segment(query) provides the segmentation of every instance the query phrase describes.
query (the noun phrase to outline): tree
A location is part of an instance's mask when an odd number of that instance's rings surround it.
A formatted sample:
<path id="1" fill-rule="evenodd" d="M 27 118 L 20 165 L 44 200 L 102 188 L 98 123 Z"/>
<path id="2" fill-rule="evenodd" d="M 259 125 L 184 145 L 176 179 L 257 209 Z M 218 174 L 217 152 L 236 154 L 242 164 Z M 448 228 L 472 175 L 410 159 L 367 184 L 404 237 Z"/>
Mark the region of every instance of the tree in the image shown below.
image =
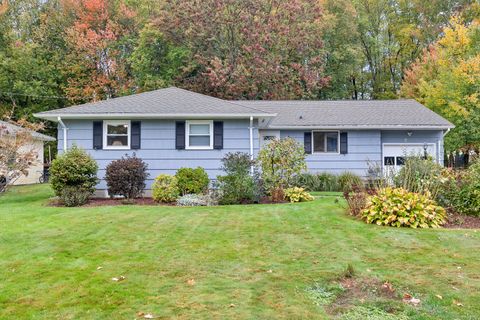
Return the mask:
<path id="1" fill-rule="evenodd" d="M 443 36 L 428 49 L 424 51 L 423 56 L 407 69 L 401 92 L 404 97 L 416 99 L 434 111 L 442 115 L 455 124 L 456 128 L 445 137 L 446 150 L 454 151 L 460 148 L 467 149 L 475 148 L 477 152 L 480 145 L 480 82 L 480 18 L 468 23 L 458 16 L 451 19 L 450 24 L 443 31 Z"/>
<path id="2" fill-rule="evenodd" d="M 67 10 L 76 15 L 73 25 L 66 30 L 66 40 L 69 50 L 68 61 L 64 70 L 67 76 L 67 83 L 65 90 L 68 96 L 75 101 L 95 101 L 119 96 L 133 90 L 133 83 L 126 57 L 130 55 L 133 49 L 131 44 L 136 36 L 135 31 L 135 12 L 122 3 L 106 0 L 84 0 L 78 1 L 64 0 L 63 3 Z"/>
<path id="3" fill-rule="evenodd" d="M 152 90 L 172 85 L 181 73 L 184 67 L 190 54 L 186 48 L 176 46 L 171 42 L 166 40 L 163 34 L 148 23 L 141 31 L 137 43 L 129 60 L 132 66 L 132 71 L 135 78 L 136 85 L 143 91 Z"/>
<path id="4" fill-rule="evenodd" d="M 34 145 L 35 140 L 32 134 L 33 133 L 32 129 L 39 129 L 40 125 L 35 125 L 23 120 L 18 122 L 13 122 L 9 124 L 0 123 L 0 193 L 4 192 L 8 186 L 12 185 L 15 181 L 23 175 L 28 176 L 28 169 L 37 161 L 38 154 Z"/>
<path id="5" fill-rule="evenodd" d="M 328 83 L 328 78 L 323 73 L 324 66 L 321 49 L 323 44 L 322 35 L 324 28 L 323 11 L 320 2 L 303 0 L 284 1 L 250 0 L 208 0 L 199 2 L 194 0 L 167 0 L 157 26 L 170 41 L 184 44 L 192 53 L 194 64 L 184 76 L 183 84 L 194 90 L 228 99 L 281 99 L 308 98 L 316 95 L 320 89 Z"/>

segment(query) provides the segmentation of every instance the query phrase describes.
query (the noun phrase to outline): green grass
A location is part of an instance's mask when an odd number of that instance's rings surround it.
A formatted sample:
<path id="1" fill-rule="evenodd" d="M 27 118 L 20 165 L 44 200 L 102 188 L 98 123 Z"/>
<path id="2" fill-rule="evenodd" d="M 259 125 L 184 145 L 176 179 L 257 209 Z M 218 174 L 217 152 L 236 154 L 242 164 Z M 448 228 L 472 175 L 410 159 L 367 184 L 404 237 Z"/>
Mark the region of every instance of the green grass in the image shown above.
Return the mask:
<path id="1" fill-rule="evenodd" d="M 316 303 L 307 290 L 318 283 L 332 283 L 351 263 L 359 277 L 372 277 L 391 282 L 401 294 L 408 291 L 423 301 L 418 308 L 405 306 L 403 312 L 413 319 L 475 319 L 480 313 L 480 233 L 475 230 L 420 230 L 398 229 L 368 225 L 346 216 L 343 201 L 338 202 L 334 194 L 318 198 L 311 203 L 193 208 L 134 206 L 83 208 L 47 207 L 47 199 L 52 195 L 48 185 L 13 188 L 8 194 L 0 196 L 0 319 L 135 319 L 138 312 L 152 313 L 160 318 L 192 319 L 328 319 L 324 305 Z M 350 312 L 378 314 L 377 305 L 371 309 L 359 302 Z M 113 282 L 111 277 L 126 276 L 125 281 Z M 187 283 L 188 279 L 195 279 L 194 286 Z M 464 305 L 458 307 L 453 300 Z"/>

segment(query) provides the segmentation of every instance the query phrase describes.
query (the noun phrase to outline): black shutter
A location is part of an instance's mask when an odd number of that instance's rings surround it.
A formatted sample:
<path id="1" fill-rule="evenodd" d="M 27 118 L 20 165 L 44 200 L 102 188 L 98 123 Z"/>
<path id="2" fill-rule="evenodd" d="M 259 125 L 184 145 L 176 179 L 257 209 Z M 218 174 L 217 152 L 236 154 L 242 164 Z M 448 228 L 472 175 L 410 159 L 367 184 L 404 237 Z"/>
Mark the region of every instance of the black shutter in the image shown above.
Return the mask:
<path id="1" fill-rule="evenodd" d="M 306 154 L 311 154 L 312 152 L 312 132 L 304 132 L 304 149 Z"/>
<path id="2" fill-rule="evenodd" d="M 176 121 L 176 136 L 175 134 L 176 142 L 176 149 L 185 149 L 185 132 L 186 134 L 185 125 L 185 121 Z"/>
<path id="3" fill-rule="evenodd" d="M 131 149 L 140 149 L 141 147 L 141 122 L 139 121 L 132 121 L 131 124 Z"/>
<path id="4" fill-rule="evenodd" d="M 213 126 L 214 124 L 213 133 L 214 134 L 213 145 L 214 149 L 223 149 L 223 122 L 221 121 L 214 121 Z"/>
<path id="5" fill-rule="evenodd" d="M 348 152 L 348 133 L 346 132 L 341 132 L 340 135 L 340 154 L 347 154 Z"/>
<path id="6" fill-rule="evenodd" d="M 103 121 L 93 121 L 93 149 L 98 150 L 102 149 L 103 147 Z"/>

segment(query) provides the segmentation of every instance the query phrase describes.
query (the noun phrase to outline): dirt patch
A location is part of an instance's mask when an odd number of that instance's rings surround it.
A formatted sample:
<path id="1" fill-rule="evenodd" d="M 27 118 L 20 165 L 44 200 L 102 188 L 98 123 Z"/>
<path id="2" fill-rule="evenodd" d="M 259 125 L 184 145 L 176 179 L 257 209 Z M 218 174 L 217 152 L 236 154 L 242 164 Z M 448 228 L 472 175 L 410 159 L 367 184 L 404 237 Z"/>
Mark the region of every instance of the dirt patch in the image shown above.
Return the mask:
<path id="1" fill-rule="evenodd" d="M 344 278 L 339 281 L 339 283 L 344 290 L 338 295 L 334 301 L 326 307 L 326 311 L 330 314 L 335 315 L 343 312 L 361 303 L 380 301 L 402 302 L 402 298 L 390 282 L 383 282 L 374 278 L 364 278 L 360 279 L 354 278 Z M 397 310 L 385 310 L 388 312 L 394 312 Z"/>
<path id="2" fill-rule="evenodd" d="M 451 229 L 459 228 L 476 229 L 480 229 L 480 217 L 476 217 L 472 216 L 462 215 L 454 213 L 449 213 L 447 223 L 443 226 L 446 228 L 453 228 Z"/>

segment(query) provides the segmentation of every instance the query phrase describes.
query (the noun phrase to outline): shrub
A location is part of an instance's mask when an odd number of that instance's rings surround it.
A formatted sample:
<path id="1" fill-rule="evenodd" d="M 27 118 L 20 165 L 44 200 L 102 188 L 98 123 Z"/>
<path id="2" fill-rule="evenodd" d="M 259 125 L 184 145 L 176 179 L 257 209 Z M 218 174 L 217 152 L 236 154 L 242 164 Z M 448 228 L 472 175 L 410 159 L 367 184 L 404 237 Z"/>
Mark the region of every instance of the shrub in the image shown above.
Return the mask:
<path id="1" fill-rule="evenodd" d="M 163 202 L 167 203 L 176 201 L 179 195 L 179 191 L 176 177 L 170 175 L 164 174 L 160 174 L 155 180 L 152 186 L 152 196 L 155 201 L 159 202 Z"/>
<path id="2" fill-rule="evenodd" d="M 441 202 L 456 212 L 467 215 L 480 216 L 480 161 L 475 161 L 468 169 L 464 171 L 461 170 L 457 171 L 446 169 L 443 171 L 446 180 L 443 184 L 439 196 Z"/>
<path id="3" fill-rule="evenodd" d="M 360 185 L 353 185 L 351 189 L 343 191 L 343 195 L 347 203 L 349 209 L 349 213 L 354 216 L 359 216 L 362 211 L 366 206 L 369 195 L 376 195 L 376 189 L 366 189 Z"/>
<path id="4" fill-rule="evenodd" d="M 191 194 L 199 194 L 204 193 L 207 189 L 210 181 L 208 176 L 205 170 L 200 167 L 194 168 L 180 168 L 177 172 L 175 176 L 176 177 L 179 190 L 182 195 Z"/>
<path id="5" fill-rule="evenodd" d="M 292 138 L 278 140 L 272 140 L 261 149 L 258 156 L 258 162 L 261 168 L 261 176 L 266 189 L 272 197 L 273 201 L 283 200 L 283 189 L 294 185 L 294 177 L 306 169 L 304 146 Z"/>
<path id="6" fill-rule="evenodd" d="M 218 191 L 220 204 L 228 204 L 251 203 L 259 200 L 259 194 L 260 182 L 256 181 L 255 177 L 250 174 L 251 166 L 255 163 L 250 159 L 250 155 L 245 153 L 238 152 L 236 153 L 228 153 L 222 160 L 222 169 L 225 171 L 226 175 L 217 177 L 216 187 Z"/>
<path id="7" fill-rule="evenodd" d="M 50 184 L 55 193 L 66 206 L 76 206 L 84 204 L 95 191 L 95 187 L 98 182 L 97 175 L 98 165 L 85 151 L 74 146 L 52 161 L 50 169 Z"/>
<path id="8" fill-rule="evenodd" d="M 352 190 L 355 186 L 363 186 L 363 182 L 361 178 L 357 175 L 351 172 L 345 172 L 338 176 L 338 181 L 341 191 L 348 191 Z"/>
<path id="9" fill-rule="evenodd" d="M 60 191 L 59 191 L 58 195 L 64 205 L 68 207 L 74 207 L 82 205 L 86 203 L 92 194 L 92 192 L 88 190 L 74 186 L 66 186 Z"/>
<path id="10" fill-rule="evenodd" d="M 326 191 L 340 191 L 340 188 L 338 184 L 338 179 L 336 175 L 324 172 L 322 173 L 302 173 L 296 176 L 294 184 L 296 186 L 303 187 L 309 191 L 319 191 L 317 192 Z"/>
<path id="11" fill-rule="evenodd" d="M 149 175 L 147 172 L 147 164 L 142 159 L 138 158 L 134 155 L 131 157 L 127 155 L 118 160 L 113 161 L 107 166 L 106 171 L 105 179 L 107 183 L 108 192 L 111 197 L 116 196 L 122 196 L 126 199 L 134 199 L 141 196 L 146 186 L 145 181 Z"/>
<path id="12" fill-rule="evenodd" d="M 214 205 L 216 204 L 214 199 L 209 195 L 195 194 L 186 194 L 177 199 L 176 204 L 178 206 L 209 206 Z"/>
<path id="13" fill-rule="evenodd" d="M 386 226 L 419 228 L 439 227 L 446 222 L 446 214 L 445 209 L 437 205 L 435 201 L 430 199 L 428 194 L 413 193 L 401 188 L 386 188 L 379 190 L 378 194 L 369 197 L 366 208 L 361 213 L 363 219 L 368 223 L 373 223 Z"/>
<path id="14" fill-rule="evenodd" d="M 313 201 L 314 197 L 307 192 L 304 188 L 298 187 L 291 187 L 293 188 L 289 188 L 285 189 L 285 198 L 286 200 L 292 202 L 290 203 L 299 202 Z"/>

